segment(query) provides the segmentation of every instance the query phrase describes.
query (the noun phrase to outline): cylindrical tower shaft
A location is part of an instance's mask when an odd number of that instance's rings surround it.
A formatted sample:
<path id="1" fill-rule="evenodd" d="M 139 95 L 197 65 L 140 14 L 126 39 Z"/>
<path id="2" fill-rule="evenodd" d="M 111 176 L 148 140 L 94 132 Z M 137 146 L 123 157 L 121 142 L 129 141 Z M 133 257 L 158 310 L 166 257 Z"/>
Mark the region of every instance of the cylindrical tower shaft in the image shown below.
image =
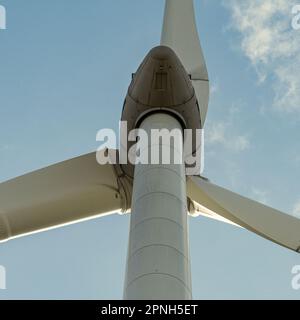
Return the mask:
<path id="1" fill-rule="evenodd" d="M 185 167 L 183 160 L 183 137 L 181 125 L 172 115 L 159 113 L 148 116 L 142 123 L 140 128 L 146 131 L 150 142 L 148 147 L 140 152 L 147 151 L 153 155 L 159 146 L 163 151 L 171 153 L 171 162 L 166 161 L 164 154 L 160 156 L 158 164 L 136 164 L 135 169 L 131 220 L 124 295 L 124 299 L 139 299 L 146 300 L 156 299 L 160 300 L 167 299 L 192 299 L 188 233 L 188 224 Z M 158 141 L 153 138 L 153 129 L 162 129 L 175 130 L 180 133 L 179 138 L 171 139 L 166 138 L 167 130 L 161 135 L 166 139 Z M 177 164 L 176 160 L 180 159 L 181 164 Z"/>

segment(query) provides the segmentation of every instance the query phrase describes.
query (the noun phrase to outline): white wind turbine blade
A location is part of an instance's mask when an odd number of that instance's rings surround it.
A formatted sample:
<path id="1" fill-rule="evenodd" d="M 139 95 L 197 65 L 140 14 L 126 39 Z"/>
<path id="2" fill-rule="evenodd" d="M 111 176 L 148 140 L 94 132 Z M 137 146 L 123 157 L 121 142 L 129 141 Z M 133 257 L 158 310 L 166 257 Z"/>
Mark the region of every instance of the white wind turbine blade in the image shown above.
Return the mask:
<path id="1" fill-rule="evenodd" d="M 300 219 L 286 214 L 252 200 L 248 199 L 237 194 L 215 185 L 206 180 L 199 177 L 190 177 L 187 182 L 187 189 L 189 198 L 200 205 L 199 209 L 204 208 L 204 213 L 208 212 L 215 216 L 219 216 L 261 236 L 278 244 L 298 252 L 300 252 Z"/>
<path id="2" fill-rule="evenodd" d="M 118 211 L 122 206 L 122 199 L 119 191 L 117 175 L 113 165 L 99 165 L 96 160 L 96 154 L 92 153 L 57 164 L 34 172 L 0 184 L 0 241 L 4 241 L 11 238 L 33 233 L 60 226 Z"/>
<path id="3" fill-rule="evenodd" d="M 166 0 L 164 20 L 161 41 L 161 45 L 167 46 L 173 49 L 180 59 L 188 73 L 190 74 L 199 104 L 201 119 L 201 125 L 204 126 L 208 106 L 209 94 L 209 79 L 205 61 L 200 42 L 196 24 L 194 5 L 193 0 Z"/>
<path id="4" fill-rule="evenodd" d="M 242 227 L 237 224 L 215 213 L 214 211 L 210 210 L 197 202 L 192 200 L 189 197 L 188 199 L 188 212 L 190 216 L 195 217 L 201 216 L 215 220 L 233 225 L 238 227 Z"/>

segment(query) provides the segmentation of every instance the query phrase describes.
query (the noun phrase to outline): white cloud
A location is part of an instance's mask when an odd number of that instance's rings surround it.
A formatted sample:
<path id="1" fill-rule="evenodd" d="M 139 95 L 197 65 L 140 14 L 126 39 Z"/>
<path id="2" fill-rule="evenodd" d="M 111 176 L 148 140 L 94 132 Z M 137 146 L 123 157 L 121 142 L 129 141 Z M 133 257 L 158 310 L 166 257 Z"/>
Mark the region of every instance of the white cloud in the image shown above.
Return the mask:
<path id="1" fill-rule="evenodd" d="M 14 148 L 13 147 L 12 145 L 11 145 L 0 145 L 0 151 L 8 151 Z"/>
<path id="2" fill-rule="evenodd" d="M 300 164 L 300 151 L 293 159 L 294 163 L 298 165 Z"/>
<path id="3" fill-rule="evenodd" d="M 300 218 L 300 199 L 294 206 L 293 211 L 293 215 Z"/>
<path id="4" fill-rule="evenodd" d="M 274 94 L 274 98 L 273 105 L 285 111 L 300 111 L 300 76 L 299 72 L 300 68 L 300 31 L 296 31 L 292 28 L 291 24 L 293 16 L 292 9 L 295 4 L 295 0 L 229 0 L 224 3 L 230 9 L 232 16 L 232 27 L 241 34 L 241 47 L 244 54 L 248 57 L 258 73 L 259 81 L 262 82 L 269 76 L 275 79 L 273 84 Z"/>
<path id="5" fill-rule="evenodd" d="M 205 132 L 205 139 L 206 143 L 210 146 L 217 145 L 222 145 L 223 147 L 232 151 L 239 152 L 247 150 L 250 146 L 249 138 L 245 135 L 237 135 L 232 133 L 232 128 L 233 124 L 230 122 L 214 122 L 216 123 L 211 123 L 206 127 L 208 128 Z"/>
<path id="6" fill-rule="evenodd" d="M 268 200 L 268 193 L 267 191 L 256 188 L 252 188 L 251 193 L 251 198 L 252 198 L 257 201 L 264 204 L 267 204 Z"/>
<path id="7" fill-rule="evenodd" d="M 211 84 L 210 91 L 211 96 L 216 95 L 214 94 L 218 93 L 219 89 L 219 87 L 217 83 L 213 84 Z"/>

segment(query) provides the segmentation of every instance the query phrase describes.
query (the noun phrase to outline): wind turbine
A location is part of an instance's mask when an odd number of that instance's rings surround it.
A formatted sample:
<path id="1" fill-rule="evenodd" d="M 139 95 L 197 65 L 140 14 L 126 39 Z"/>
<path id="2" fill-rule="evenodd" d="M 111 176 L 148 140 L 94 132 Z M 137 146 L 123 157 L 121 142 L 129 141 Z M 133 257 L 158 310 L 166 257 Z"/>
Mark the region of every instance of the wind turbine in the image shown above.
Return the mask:
<path id="1" fill-rule="evenodd" d="M 6 240 L 93 218 L 101 217 L 118 211 L 124 213 L 131 211 L 131 217 L 124 296 L 125 299 L 192 299 L 188 233 L 188 213 L 193 216 L 202 215 L 238 225 L 278 244 L 298 252 L 300 251 L 300 220 L 217 186 L 199 175 L 187 176 L 185 164 L 164 163 L 127 165 L 121 163 L 100 165 L 96 160 L 96 153 L 92 153 L 54 165 L 0 184 L 0 240 Z M 149 133 L 154 129 L 176 129 L 181 132 L 185 129 L 197 130 L 204 127 L 208 104 L 209 92 L 209 79 L 196 27 L 193 0 L 166 0 L 164 22 L 162 34 L 161 45 L 151 50 L 133 77 L 123 108 L 122 119 L 128 123 L 128 130 L 140 128 Z M 172 150 L 178 157 L 183 158 L 183 137 L 175 143 L 163 146 L 161 142 L 158 146 Z M 103 155 L 116 154 L 113 150 L 103 150 Z M 199 146 L 194 145 L 193 155 Z M 151 147 L 155 147 L 154 142 L 150 141 Z"/>

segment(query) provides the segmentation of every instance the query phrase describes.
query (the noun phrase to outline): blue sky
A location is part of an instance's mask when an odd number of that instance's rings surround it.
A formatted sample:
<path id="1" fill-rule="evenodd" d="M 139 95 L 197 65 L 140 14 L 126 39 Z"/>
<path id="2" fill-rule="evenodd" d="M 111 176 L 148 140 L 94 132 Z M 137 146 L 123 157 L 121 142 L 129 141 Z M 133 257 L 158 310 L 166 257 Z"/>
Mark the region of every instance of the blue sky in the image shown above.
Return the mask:
<path id="1" fill-rule="evenodd" d="M 159 44 L 162 22 L 164 1 L 134 0 L 119 1 L 105 0 L 73 1 L 67 0 L 37 1 L 0 0 L 7 10 L 7 30 L 0 30 L 0 182 L 24 173 L 95 150 L 98 146 L 95 138 L 98 130 L 104 128 L 117 129 L 123 102 L 132 74 L 150 49 Z M 300 74 L 299 44 L 300 32 L 291 28 L 291 10 L 298 0 L 229 0 L 196 0 L 196 15 L 212 86 L 212 91 L 206 127 L 206 166 L 204 174 L 213 182 L 291 214 L 300 214 Z M 122 294 L 128 235 L 129 216 L 115 215 L 19 239 L 0 245 L 0 262 L 7 270 L 7 291 L 0 291 L 0 299 L 21 298 L 33 299 L 62 298 L 121 299 Z M 300 298 L 300 292 L 291 289 L 292 267 L 300 262 L 300 256 L 244 230 L 200 217 L 190 220 L 190 237 L 194 299 L 233 299 Z"/>

